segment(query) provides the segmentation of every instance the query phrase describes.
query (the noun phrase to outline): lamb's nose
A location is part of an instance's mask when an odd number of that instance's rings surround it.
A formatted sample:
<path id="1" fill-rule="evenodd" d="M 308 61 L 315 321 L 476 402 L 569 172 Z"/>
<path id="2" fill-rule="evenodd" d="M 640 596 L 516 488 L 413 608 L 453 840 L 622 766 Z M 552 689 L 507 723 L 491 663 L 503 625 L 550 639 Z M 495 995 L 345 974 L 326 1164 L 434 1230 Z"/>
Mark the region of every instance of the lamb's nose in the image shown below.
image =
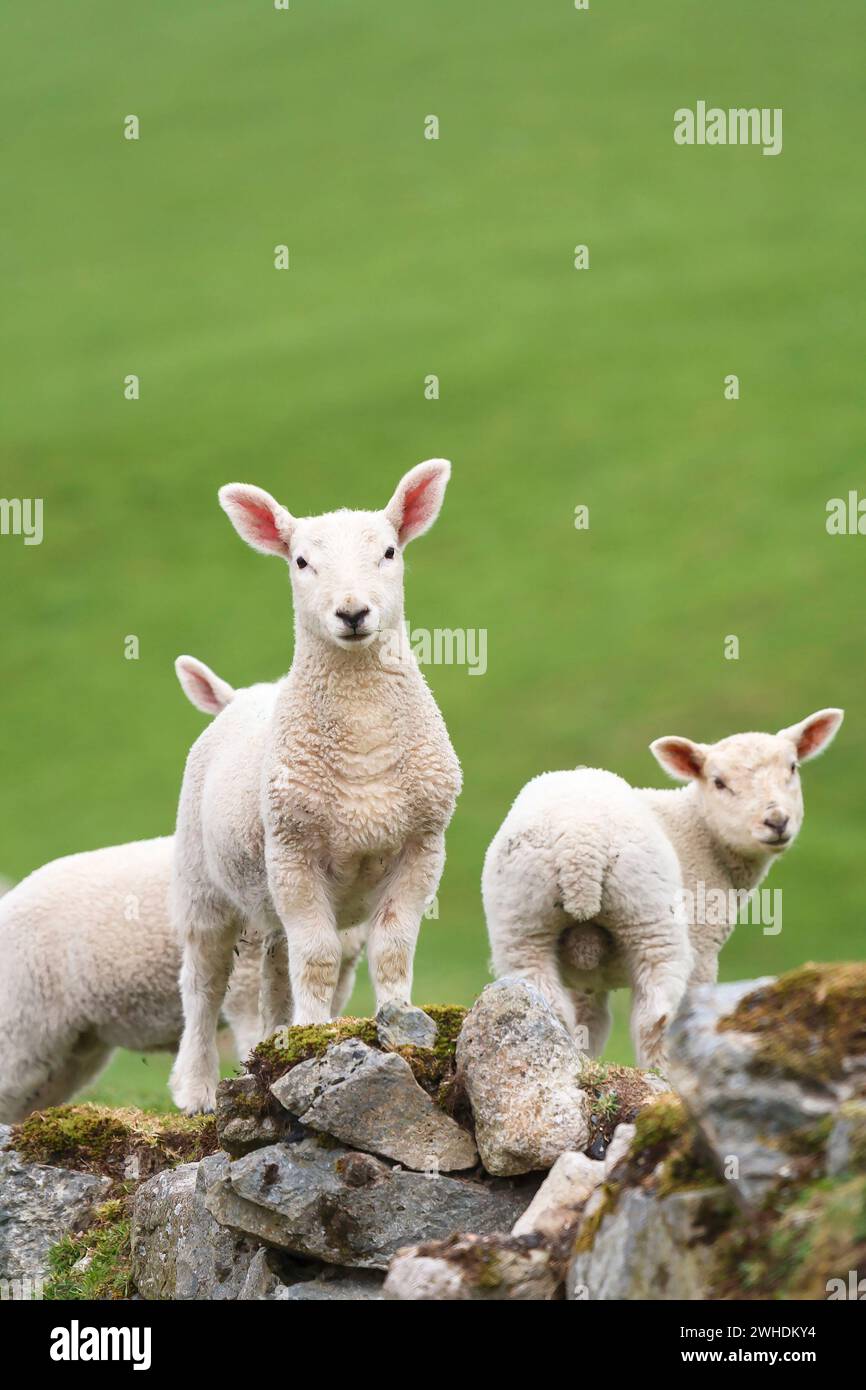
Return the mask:
<path id="1" fill-rule="evenodd" d="M 784 832 L 789 822 L 789 817 L 783 812 L 776 808 L 771 808 L 768 812 L 764 819 L 764 825 L 781 836 Z"/>
<path id="2" fill-rule="evenodd" d="M 348 627 L 350 627 L 355 632 L 364 619 L 368 616 L 370 611 L 369 607 L 365 607 L 352 612 L 341 609 L 336 610 L 336 616 Z"/>

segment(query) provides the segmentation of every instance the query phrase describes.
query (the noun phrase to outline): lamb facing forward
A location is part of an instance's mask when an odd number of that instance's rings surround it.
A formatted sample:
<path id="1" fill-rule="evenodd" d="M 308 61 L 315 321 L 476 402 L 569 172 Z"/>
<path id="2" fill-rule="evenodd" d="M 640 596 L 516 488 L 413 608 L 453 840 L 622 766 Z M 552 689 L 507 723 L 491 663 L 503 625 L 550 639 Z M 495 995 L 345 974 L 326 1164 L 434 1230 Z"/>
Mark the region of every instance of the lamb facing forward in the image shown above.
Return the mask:
<path id="1" fill-rule="evenodd" d="M 295 651 L 291 670 L 279 685 L 275 704 L 252 709 L 230 705 L 199 738 L 188 756 L 179 806 L 172 911 L 183 945 L 182 992 L 186 1027 L 171 1079 L 174 1099 L 189 1112 L 212 1109 L 218 1073 L 215 1030 L 238 930 L 247 922 L 286 935 L 293 1011 L 288 1019 L 277 987 L 265 1024 L 316 1024 L 330 1019 L 336 1006 L 343 933 L 369 923 L 368 957 L 377 1003 L 409 1004 L 415 945 L 422 915 L 436 891 L 444 863 L 444 836 L 460 787 L 460 769 L 438 709 L 407 643 L 396 658 L 392 638 L 403 629 L 403 548 L 432 525 L 441 507 L 451 465 L 433 459 L 409 471 L 383 511 L 344 511 L 298 520 L 260 488 L 235 483 L 220 490 L 220 502 L 239 533 L 252 546 L 289 564 L 295 608 Z M 388 640 L 389 660 L 383 660 L 382 639 Z M 273 957 L 264 956 L 266 977 Z"/>
<path id="2" fill-rule="evenodd" d="M 178 981 L 180 953 L 167 908 L 174 838 L 165 837 L 66 856 L 39 868 L 3 897 L 0 907 L 0 1122 L 13 1123 L 33 1110 L 64 1102 L 102 1070 L 116 1046 L 142 1052 L 175 1049 L 182 1031 L 183 1019 Z M 224 1009 L 241 1057 L 260 1039 L 259 1004 L 261 941 L 249 940 L 237 956 Z M 193 657 L 178 658 L 177 675 L 192 704 L 213 715 L 235 699 L 245 700 L 248 692 L 237 693 Z"/>
<path id="3" fill-rule="evenodd" d="M 602 1052 L 610 1029 L 608 990 L 625 986 L 632 989 L 631 1029 L 639 1066 L 664 1065 L 664 1032 L 689 984 L 716 980 L 718 954 L 737 922 L 736 912 L 718 908 L 757 888 L 775 859 L 795 841 L 804 817 L 798 765 L 820 753 L 836 734 L 844 715 L 840 709 L 825 709 L 776 734 L 746 733 L 706 746 L 678 736 L 657 739 L 650 748 L 665 772 L 690 784 L 677 790 L 635 789 L 612 772 L 583 768 L 540 775 L 523 788 L 487 851 L 481 886 L 496 975 L 515 973 L 533 981 L 590 1054 Z M 689 904 L 709 902 L 715 907 L 705 920 L 690 920 Z"/>

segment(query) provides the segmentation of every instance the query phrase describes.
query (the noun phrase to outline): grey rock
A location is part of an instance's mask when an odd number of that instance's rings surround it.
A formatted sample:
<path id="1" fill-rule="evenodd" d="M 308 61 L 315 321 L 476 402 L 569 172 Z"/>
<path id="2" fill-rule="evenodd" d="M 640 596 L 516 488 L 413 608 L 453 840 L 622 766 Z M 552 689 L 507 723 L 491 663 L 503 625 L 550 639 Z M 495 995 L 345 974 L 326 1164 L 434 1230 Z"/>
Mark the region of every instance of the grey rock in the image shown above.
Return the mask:
<path id="1" fill-rule="evenodd" d="M 602 1218 L 590 1250 L 580 1252 L 571 1260 L 566 1281 L 566 1295 L 569 1300 L 702 1300 L 710 1297 L 714 1255 L 708 1234 L 718 1213 L 728 1211 L 728 1195 L 722 1187 L 675 1193 L 661 1198 L 637 1188 L 622 1190 L 613 1211 Z M 584 1220 L 592 1216 L 588 1205 Z"/>
<path id="2" fill-rule="evenodd" d="M 834 1122 L 827 1144 L 826 1155 L 826 1172 L 832 1177 L 850 1173 L 866 1171 L 866 1100 L 856 1099 L 843 1103 Z"/>
<path id="3" fill-rule="evenodd" d="M 513 1236 L 536 1234 L 555 1239 L 578 1221 L 584 1204 L 604 1179 L 606 1166 L 582 1153 L 566 1152 L 559 1156 L 529 1206 L 514 1225 Z"/>
<path id="4" fill-rule="evenodd" d="M 217 1089 L 216 1108 L 217 1131 L 221 1147 L 233 1157 L 239 1157 L 257 1148 L 301 1136 L 301 1131 L 294 1117 L 272 1103 L 267 1093 L 262 1093 L 255 1077 L 245 1074 L 221 1081 Z"/>
<path id="5" fill-rule="evenodd" d="M 0 1280 L 9 1281 L 13 1293 L 19 1288 L 23 1297 L 39 1291 L 35 1281 L 48 1277 L 48 1252 L 66 1234 L 83 1230 L 90 1224 L 94 1207 L 106 1197 L 111 1185 L 110 1180 L 100 1176 L 24 1161 L 11 1145 L 12 1127 L 0 1125 Z"/>
<path id="6" fill-rule="evenodd" d="M 400 1250 L 391 1263 L 384 1287 L 385 1298 L 394 1301 L 549 1301 L 557 1297 L 561 1278 L 551 1252 L 532 1237 L 462 1235 L 453 1239 Z"/>
<path id="7" fill-rule="evenodd" d="M 407 1061 L 396 1053 L 383 1053 L 356 1039 L 331 1046 L 323 1056 L 298 1064 L 270 1088 L 282 1106 L 300 1118 L 304 1126 L 332 1136 L 355 1148 L 389 1158 L 417 1171 L 451 1171 L 471 1168 L 479 1161 L 473 1138 L 440 1109 L 418 1084 Z"/>
<path id="8" fill-rule="evenodd" d="M 322 1277 L 282 1286 L 273 1296 L 276 1301 L 384 1301 L 383 1278 L 378 1274 L 358 1272 L 351 1277 Z"/>
<path id="9" fill-rule="evenodd" d="M 787 1076 L 767 1072 L 754 1065 L 759 1039 L 754 1035 L 733 1031 L 718 1031 L 719 1022 L 732 1013 L 741 1000 L 772 980 L 768 978 L 713 986 L 699 986 L 688 993 L 668 1033 L 669 1077 L 687 1106 L 721 1174 L 729 1180 L 733 1195 L 746 1210 L 759 1206 L 772 1186 L 796 1173 L 795 1153 L 785 1146 L 797 1132 L 807 1130 L 837 1108 L 838 1100 L 830 1089 L 807 1085 Z"/>
<path id="10" fill-rule="evenodd" d="M 258 1240 L 293 1253 L 351 1267 L 385 1269 L 397 1248 L 419 1240 L 444 1238 L 457 1231 L 489 1232 L 509 1229 L 534 1195 L 533 1184 L 488 1183 L 434 1174 L 423 1175 L 391 1167 L 373 1157 L 309 1138 L 298 1143 L 261 1149 L 236 1161 L 209 1186 L 206 1205 L 219 1222 Z"/>
<path id="11" fill-rule="evenodd" d="M 256 1243 L 218 1224 L 205 1206 L 205 1195 L 209 1187 L 228 1171 L 228 1155 L 217 1153 L 196 1164 L 187 1164 L 162 1172 L 140 1185 L 135 1194 L 131 1239 L 133 1258 L 133 1276 L 141 1298 L 149 1300 L 208 1301 L 236 1300 L 240 1296 L 250 1265 L 259 1247 Z"/>
<path id="12" fill-rule="evenodd" d="M 582 1055 L 539 991 L 522 979 L 505 977 L 486 987 L 465 1019 L 457 1044 L 457 1067 L 471 1104 L 476 1130 L 476 1140 L 484 1167 L 493 1175 L 514 1175 L 551 1167 L 561 1152 L 585 1150 L 590 1134 L 590 1101 L 580 1084 Z"/>
<path id="13" fill-rule="evenodd" d="M 381 1044 L 386 1047 L 401 1047 L 406 1046 L 433 1047 L 439 1032 L 434 1021 L 420 1009 L 408 1004 L 389 1003 L 381 1007 L 376 1014 L 377 1035 Z"/>

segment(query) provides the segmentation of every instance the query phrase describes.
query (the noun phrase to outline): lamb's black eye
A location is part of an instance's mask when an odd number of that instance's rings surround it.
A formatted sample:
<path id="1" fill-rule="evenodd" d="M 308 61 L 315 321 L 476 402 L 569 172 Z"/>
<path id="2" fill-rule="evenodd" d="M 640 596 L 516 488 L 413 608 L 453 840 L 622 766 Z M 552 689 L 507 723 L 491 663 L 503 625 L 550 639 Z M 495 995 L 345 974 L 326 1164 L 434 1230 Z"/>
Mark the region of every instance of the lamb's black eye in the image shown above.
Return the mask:
<path id="1" fill-rule="evenodd" d="M 384 558 L 387 560 L 393 559 L 395 555 L 395 549 L 393 546 L 389 546 L 385 551 Z"/>
<path id="2" fill-rule="evenodd" d="M 722 790 L 727 789 L 726 784 L 721 777 L 714 777 L 714 784 L 717 789 Z"/>
<path id="3" fill-rule="evenodd" d="M 797 764 L 792 762 L 791 767 L 791 773 L 792 775 L 796 773 L 797 769 Z"/>
<path id="4" fill-rule="evenodd" d="M 306 568 L 308 562 L 304 558 L 299 556 L 296 561 L 298 569 L 302 569 Z"/>

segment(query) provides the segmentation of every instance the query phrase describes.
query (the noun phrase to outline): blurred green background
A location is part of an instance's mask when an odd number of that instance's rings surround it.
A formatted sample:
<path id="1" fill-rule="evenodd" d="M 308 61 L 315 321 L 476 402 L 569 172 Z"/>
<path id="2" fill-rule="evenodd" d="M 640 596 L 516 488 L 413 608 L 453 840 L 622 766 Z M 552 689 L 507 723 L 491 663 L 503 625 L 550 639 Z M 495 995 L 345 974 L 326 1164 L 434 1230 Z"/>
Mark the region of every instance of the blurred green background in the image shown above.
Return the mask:
<path id="1" fill-rule="evenodd" d="M 784 931 L 775 938 L 742 926 L 722 957 L 723 978 L 772 973 L 805 960 L 862 956 L 865 755 L 862 600 L 866 538 L 827 536 L 826 501 L 864 484 L 863 52 L 866 16 L 862 0 L 615 3 L 558 3 L 294 0 L 286 13 L 261 0 L 42 3 L 7 16 L 2 102 L 7 198 L 4 216 L 3 495 L 44 497 L 43 546 L 0 537 L 4 605 L 0 737 L 4 794 L 0 870 L 14 877 L 67 852 L 170 830 L 185 752 L 204 722 L 178 691 L 172 659 L 191 651 L 236 685 L 280 675 L 291 662 L 291 610 L 285 570 L 244 547 L 216 505 L 217 486 L 235 478 L 264 485 L 297 514 L 384 503 L 403 470 L 432 454 L 453 459 L 454 477 L 437 528 L 408 552 L 407 610 L 414 626 L 488 629 L 489 669 L 482 679 L 452 666 L 427 670 L 465 769 L 465 790 L 452 825 L 438 921 L 425 924 L 417 957 L 416 1000 L 470 1002 L 488 976 L 478 877 L 485 847 L 522 783 L 541 769 L 598 763 L 640 783 L 663 781 L 646 745 L 666 732 L 708 740 L 745 728 L 773 729 L 830 703 L 849 713 L 836 747 L 806 773 L 807 826 L 769 883 L 784 890 Z M 768 159 L 756 148 L 677 148 L 672 139 L 674 109 L 697 103 L 784 108 L 784 153 Z M 165 1106 L 167 1059 L 119 1056 L 92 1095 Z M 621 1001 L 609 1055 L 629 1058 Z M 140 375 L 141 400 L 124 400 L 123 377 Z M 273 269 L 276 244 L 290 246 L 291 270 Z M 723 399 L 726 374 L 740 375 L 741 399 Z M 590 269 L 573 269 L 575 244 L 589 244 Z M 574 530 L 574 506 L 590 506 L 590 530 Z M 740 660 L 723 659 L 725 635 L 740 637 Z M 140 117 L 141 139 L 122 138 L 127 114 Z M 124 660 L 125 635 L 140 638 L 140 660 Z M 424 378 L 439 375 L 440 400 L 425 400 Z M 422 138 L 428 114 L 441 121 L 439 141 Z M 366 978 L 353 1011 L 370 1009 Z"/>

